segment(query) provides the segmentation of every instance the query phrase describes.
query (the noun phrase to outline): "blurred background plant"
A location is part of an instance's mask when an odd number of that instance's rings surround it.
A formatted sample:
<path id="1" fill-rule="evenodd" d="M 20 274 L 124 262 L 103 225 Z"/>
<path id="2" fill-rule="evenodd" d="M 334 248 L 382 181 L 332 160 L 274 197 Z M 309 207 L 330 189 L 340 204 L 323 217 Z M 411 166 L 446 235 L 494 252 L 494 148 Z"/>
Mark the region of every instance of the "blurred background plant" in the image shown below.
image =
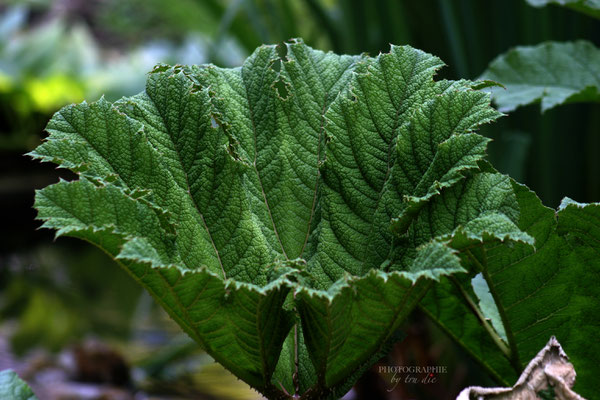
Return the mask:
<path id="1" fill-rule="evenodd" d="M 0 368 L 15 367 L 41 388 L 48 379 L 56 379 L 56 370 L 64 381 L 82 380 L 80 370 L 85 366 L 77 356 L 95 354 L 85 337 L 106 343 L 132 367 L 123 392 L 110 392 L 115 399 L 138 390 L 171 398 L 257 398 L 255 394 L 234 379 L 196 348 L 120 268 L 94 247 L 67 238 L 52 244 L 51 232 L 37 230 L 32 207 L 34 190 L 62 178 L 72 179 L 66 172 L 33 162 L 22 155 L 42 141 L 44 126 L 52 114 L 67 103 L 96 100 L 103 95 L 111 101 L 143 90 L 146 74 L 157 62 L 189 64 L 211 62 L 223 66 L 237 66 L 261 43 L 274 43 L 301 36 L 310 46 L 339 53 L 386 52 L 390 43 L 411 45 L 439 56 L 449 65 L 439 73 L 439 78 L 478 78 L 497 55 L 519 45 L 536 45 L 545 41 L 571 41 L 582 38 L 600 45 L 599 9 L 583 7 L 574 0 L 570 10 L 554 6 L 534 8 L 554 1 L 536 0 L 291 0 L 47 0 L 14 1 L 0 0 L 0 215 L 3 225 L 0 241 Z M 542 112 L 530 101 L 496 123 L 483 128 L 482 133 L 494 139 L 488 151 L 493 165 L 535 190 L 547 206 L 556 207 L 564 195 L 583 202 L 600 200 L 600 114 L 595 103 L 571 103 Z M 389 377 L 381 376 L 375 368 L 364 376 L 349 397 L 377 399 L 420 398 L 453 399 L 461 388 L 472 383 L 485 384 L 485 373 L 417 310 L 405 328 L 408 335 L 381 364 L 394 365 L 447 365 L 449 373 L 431 385 L 400 385 L 388 393 Z M 60 398 L 60 393 L 45 393 L 46 398 Z"/>

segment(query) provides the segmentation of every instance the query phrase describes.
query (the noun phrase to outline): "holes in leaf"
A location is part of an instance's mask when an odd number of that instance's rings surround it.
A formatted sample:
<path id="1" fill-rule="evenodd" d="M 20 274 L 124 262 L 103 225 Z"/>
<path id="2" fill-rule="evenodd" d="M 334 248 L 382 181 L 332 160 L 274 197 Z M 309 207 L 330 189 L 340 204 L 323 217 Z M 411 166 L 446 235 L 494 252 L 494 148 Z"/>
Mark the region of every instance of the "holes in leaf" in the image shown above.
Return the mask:
<path id="1" fill-rule="evenodd" d="M 135 110 L 133 103 L 127 102 L 121 106 L 123 111 L 124 111 L 129 114 L 133 114 Z"/>
<path id="2" fill-rule="evenodd" d="M 281 74 L 281 70 L 283 65 L 282 63 L 287 62 L 287 54 L 288 50 L 287 46 L 284 42 L 280 42 L 275 48 L 278 58 L 274 59 L 271 63 L 270 67 L 273 71 L 277 73 L 277 78 L 272 86 L 276 91 L 280 99 L 285 100 L 289 97 L 290 93 L 288 85 L 283 78 Z"/>
<path id="3" fill-rule="evenodd" d="M 287 46 L 285 43 L 281 42 L 275 48 L 278 58 L 272 62 L 271 66 L 272 70 L 279 73 L 281 70 L 282 63 L 287 61 Z"/>
<path id="4" fill-rule="evenodd" d="M 157 73 L 168 71 L 171 67 L 169 65 L 163 64 L 157 64 L 150 73 L 152 74 Z"/>
<path id="5" fill-rule="evenodd" d="M 146 196 L 150 194 L 150 190 L 137 188 L 130 192 L 130 197 L 134 199 L 139 199 Z"/>
<path id="6" fill-rule="evenodd" d="M 197 93 L 204 89 L 203 88 L 199 83 L 195 82 L 194 82 L 191 87 L 190 90 L 191 93 Z"/>
<path id="7" fill-rule="evenodd" d="M 287 60 L 287 56 L 288 48 L 285 42 L 281 42 L 276 46 L 276 50 L 278 55 L 281 60 Z"/>
<path id="8" fill-rule="evenodd" d="M 274 83 L 274 87 L 277 92 L 279 97 L 284 100 L 288 99 L 289 93 L 289 89 L 288 91 L 287 85 L 281 78 Z"/>

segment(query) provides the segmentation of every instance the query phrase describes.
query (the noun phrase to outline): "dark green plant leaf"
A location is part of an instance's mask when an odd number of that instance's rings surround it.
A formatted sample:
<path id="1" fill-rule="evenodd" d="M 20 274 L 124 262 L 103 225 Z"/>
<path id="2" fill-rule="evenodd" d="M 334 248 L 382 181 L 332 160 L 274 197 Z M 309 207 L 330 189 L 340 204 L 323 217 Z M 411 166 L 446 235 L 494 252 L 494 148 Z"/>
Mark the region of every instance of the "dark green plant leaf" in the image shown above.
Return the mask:
<path id="1" fill-rule="evenodd" d="M 0 372 L 0 398 L 14 400 L 37 400 L 37 398 L 29 386 L 22 380 L 19 377 L 13 370 L 4 370 Z"/>
<path id="2" fill-rule="evenodd" d="M 535 238 L 535 250 L 519 243 L 488 246 L 469 252 L 475 266 L 471 274 L 481 273 L 492 295 L 506 334 L 506 341 L 487 327 L 482 318 L 473 313 L 474 296 L 468 279 L 461 278 L 446 280 L 429 292 L 421 306 L 475 357 L 491 370 L 498 379 L 509 384 L 550 336 L 554 335 L 563 345 L 578 373 L 576 391 L 587 397 L 591 397 L 600 390 L 594 367 L 600 360 L 600 346 L 596 338 L 600 323 L 596 312 L 600 295 L 596 283 L 600 277 L 599 245 L 600 241 L 600 204 L 581 204 L 565 199 L 557 213 L 543 206 L 537 197 L 525 187 L 513 182 L 521 212 L 518 227 Z"/>
<path id="3" fill-rule="evenodd" d="M 65 107 L 52 118 L 47 129 L 51 136 L 30 155 L 45 161 L 51 161 L 79 173 L 79 181 L 58 183 L 37 192 L 35 205 L 45 228 L 57 229 L 57 234 L 78 237 L 98 245 L 119 262 L 215 360 L 270 398 L 285 398 L 295 394 L 314 399 L 340 395 L 393 339 L 400 324 L 435 279 L 465 270 L 462 248 L 477 248 L 489 242 L 522 242 L 530 246 L 532 238 L 518 229 L 519 207 L 508 177 L 479 168 L 488 140 L 472 132 L 501 115 L 489 106 L 489 95 L 473 90 L 471 81 L 433 81 L 433 75 L 442 64 L 438 58 L 409 47 L 395 47 L 378 57 L 342 56 L 313 50 L 298 40 L 282 45 L 259 47 L 241 68 L 227 69 L 212 66 L 158 66 L 149 76 L 145 92 L 112 104 L 104 100 Z"/>
<path id="4" fill-rule="evenodd" d="M 600 102 L 600 51 L 591 43 L 586 41 L 565 42 L 546 42 L 536 46 L 529 46 L 517 47 L 498 57 L 491 62 L 487 70 L 483 73 L 482 78 L 496 80 L 506 86 L 506 89 L 496 88 L 491 89 L 493 99 L 501 111 L 511 111 L 521 106 L 540 101 L 542 112 L 561 104 L 576 102 Z"/>

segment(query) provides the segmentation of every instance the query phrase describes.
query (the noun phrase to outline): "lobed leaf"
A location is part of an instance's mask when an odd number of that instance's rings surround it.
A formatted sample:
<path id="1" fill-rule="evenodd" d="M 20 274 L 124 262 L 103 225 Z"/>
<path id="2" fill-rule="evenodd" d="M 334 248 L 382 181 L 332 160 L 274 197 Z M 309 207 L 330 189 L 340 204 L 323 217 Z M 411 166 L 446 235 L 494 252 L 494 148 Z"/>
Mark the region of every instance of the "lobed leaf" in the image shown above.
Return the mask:
<path id="1" fill-rule="evenodd" d="M 518 229 L 519 203 L 508 178 L 482 166 L 488 140 L 474 133 L 478 126 L 501 116 L 489 106 L 489 95 L 472 89 L 480 84 L 465 81 L 434 81 L 433 76 L 442 63 L 438 58 L 406 46 L 392 46 L 391 52 L 374 57 L 337 55 L 319 52 L 295 40 L 280 46 L 260 46 L 240 68 L 228 69 L 212 66 L 158 66 L 149 74 L 145 92 L 112 104 L 104 100 L 65 107 L 52 118 L 47 129 L 51 136 L 30 155 L 44 161 L 52 161 L 79 174 L 79 181 L 58 183 L 37 192 L 35 204 L 44 227 L 97 244 L 119 262 L 215 360 L 270 398 L 322 398 L 339 396 L 398 337 L 397 328 L 434 281 L 469 268 L 464 252 L 491 243 L 517 242 L 529 247 L 533 239 Z"/>

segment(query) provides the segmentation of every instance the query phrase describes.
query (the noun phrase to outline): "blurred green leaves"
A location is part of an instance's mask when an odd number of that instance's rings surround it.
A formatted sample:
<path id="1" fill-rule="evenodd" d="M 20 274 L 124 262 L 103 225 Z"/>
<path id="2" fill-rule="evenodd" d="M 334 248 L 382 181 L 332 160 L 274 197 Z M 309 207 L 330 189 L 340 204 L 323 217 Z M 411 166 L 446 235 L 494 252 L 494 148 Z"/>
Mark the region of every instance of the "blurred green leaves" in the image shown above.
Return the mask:
<path id="1" fill-rule="evenodd" d="M 81 249 L 64 244 L 55 248 L 42 246 L 33 248 L 28 254 L 15 254 L 1 258 L 0 281 L 0 320 L 15 322 L 10 338 L 14 352 L 21 355 L 33 348 L 39 346 L 58 352 L 66 345 L 91 332 L 109 337 L 120 338 L 127 337 L 132 327 L 130 322 L 138 303 L 141 292 L 138 286 L 133 284 L 122 271 L 112 268 L 104 268 L 108 260 L 102 252 L 93 248 Z M 102 283 L 101 277 L 110 279 L 111 285 L 107 288 Z"/>
<path id="2" fill-rule="evenodd" d="M 149 70 L 158 62 L 179 62 L 192 64 L 205 61 L 211 56 L 224 64 L 238 64 L 245 54 L 226 36 L 216 50 L 205 37 L 186 33 L 178 45 L 165 41 L 147 41 L 123 54 L 102 49 L 88 26 L 70 23 L 64 18 L 55 18 L 33 27 L 27 27 L 26 22 L 31 10 L 21 6 L 13 6 L 0 15 L 0 28 L 3 38 L 0 45 L 0 149 L 31 149 L 39 141 L 40 121 L 63 105 L 80 101 L 84 98 L 97 99 L 103 95 L 112 100 L 139 92 L 143 88 L 144 78 L 138 71 Z"/>
<path id="3" fill-rule="evenodd" d="M 84 28 L 75 28 L 68 30 L 59 19 L 22 35 L 21 31 L 27 11 L 19 6 L 7 11 L 0 20 L 0 29 L 6 36 L 0 47 L 0 72 L 3 82 L 2 87 L 4 94 L 13 91 L 18 92 L 15 108 L 21 113 L 27 113 L 30 109 L 49 112 L 65 102 L 77 101 L 85 94 L 84 89 L 83 77 L 87 76 L 98 62 L 95 43 Z"/>

